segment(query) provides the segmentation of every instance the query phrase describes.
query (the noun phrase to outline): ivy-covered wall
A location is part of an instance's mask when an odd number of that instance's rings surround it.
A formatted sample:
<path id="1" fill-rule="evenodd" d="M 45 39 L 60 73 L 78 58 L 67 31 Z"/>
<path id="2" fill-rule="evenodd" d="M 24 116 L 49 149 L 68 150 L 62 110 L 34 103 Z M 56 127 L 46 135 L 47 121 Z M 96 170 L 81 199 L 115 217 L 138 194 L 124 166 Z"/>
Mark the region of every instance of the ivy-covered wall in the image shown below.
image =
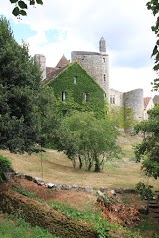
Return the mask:
<path id="1" fill-rule="evenodd" d="M 63 71 L 56 77 L 50 81 L 49 81 L 48 85 L 52 87 L 53 87 L 55 96 L 57 100 L 56 105 L 57 112 L 61 113 L 65 114 L 63 113 L 69 112 L 73 110 L 85 111 L 89 111 L 94 112 L 97 117 L 101 118 L 105 117 L 106 113 L 106 102 L 104 90 L 97 84 L 95 80 L 91 78 L 83 68 L 76 62 L 71 64 Z M 65 93 L 66 99 L 65 101 L 62 101 L 62 93 Z"/>

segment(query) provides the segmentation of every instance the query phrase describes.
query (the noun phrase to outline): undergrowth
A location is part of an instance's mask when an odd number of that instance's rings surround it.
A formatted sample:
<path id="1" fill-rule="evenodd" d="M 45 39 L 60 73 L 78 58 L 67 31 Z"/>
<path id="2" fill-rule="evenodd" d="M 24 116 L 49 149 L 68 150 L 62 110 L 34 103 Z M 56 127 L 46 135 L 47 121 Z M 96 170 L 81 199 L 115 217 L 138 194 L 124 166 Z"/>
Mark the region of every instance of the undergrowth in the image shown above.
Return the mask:
<path id="1" fill-rule="evenodd" d="M 56 235 L 56 237 L 49 233 L 48 231 L 37 226 L 36 227 L 32 227 L 29 223 L 25 222 L 26 221 L 20 218 L 17 218 L 13 216 L 1 213 L 0 214 L 0 237 L 3 238 L 58 238 Z"/>
<path id="2" fill-rule="evenodd" d="M 60 203 L 56 201 L 51 201 L 49 204 L 52 208 L 58 211 L 60 211 L 64 213 L 67 217 L 72 219 L 81 220 L 87 221 L 92 223 L 92 224 L 95 228 L 97 232 L 99 238 L 109 238 L 109 224 L 102 216 L 101 212 L 99 211 L 92 211 L 94 210 L 88 211 L 80 211 L 73 208 L 71 208 Z"/>

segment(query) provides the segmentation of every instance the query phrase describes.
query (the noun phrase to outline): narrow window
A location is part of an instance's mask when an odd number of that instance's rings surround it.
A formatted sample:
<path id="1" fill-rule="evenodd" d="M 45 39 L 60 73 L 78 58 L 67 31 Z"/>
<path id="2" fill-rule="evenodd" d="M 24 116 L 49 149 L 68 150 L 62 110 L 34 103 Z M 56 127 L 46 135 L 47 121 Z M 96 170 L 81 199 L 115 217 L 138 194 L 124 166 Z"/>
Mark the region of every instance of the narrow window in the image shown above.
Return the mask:
<path id="1" fill-rule="evenodd" d="M 84 93 L 84 101 L 87 102 L 88 102 L 88 93 Z"/>
<path id="2" fill-rule="evenodd" d="M 105 94 L 104 92 L 104 98 L 108 97 L 107 96 L 106 92 Z"/>
<path id="3" fill-rule="evenodd" d="M 115 104 L 115 95 L 110 95 L 110 104 Z"/>
<path id="4" fill-rule="evenodd" d="M 104 81 L 106 81 L 106 75 L 104 73 L 104 77 L 103 75 L 104 78 Z"/>
<path id="5" fill-rule="evenodd" d="M 103 58 L 103 62 L 105 63 L 105 58 Z"/>
<path id="6" fill-rule="evenodd" d="M 74 84 L 78 83 L 77 82 L 77 76 L 74 76 Z"/>
<path id="7" fill-rule="evenodd" d="M 66 92 L 62 92 L 62 101 L 66 101 Z"/>

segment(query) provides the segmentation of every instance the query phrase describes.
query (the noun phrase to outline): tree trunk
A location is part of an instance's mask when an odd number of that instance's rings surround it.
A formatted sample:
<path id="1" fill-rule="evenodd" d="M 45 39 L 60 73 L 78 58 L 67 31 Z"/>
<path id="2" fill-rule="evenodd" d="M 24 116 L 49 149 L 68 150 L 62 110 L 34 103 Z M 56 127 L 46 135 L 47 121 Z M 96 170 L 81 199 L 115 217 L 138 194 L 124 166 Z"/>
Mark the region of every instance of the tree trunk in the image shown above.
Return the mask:
<path id="1" fill-rule="evenodd" d="M 94 155 L 95 167 L 94 172 L 101 172 L 100 163 L 99 159 L 95 150 L 94 151 Z"/>
<path id="2" fill-rule="evenodd" d="M 80 155 L 78 156 L 79 162 L 79 169 L 81 169 L 83 165 L 82 162 Z"/>

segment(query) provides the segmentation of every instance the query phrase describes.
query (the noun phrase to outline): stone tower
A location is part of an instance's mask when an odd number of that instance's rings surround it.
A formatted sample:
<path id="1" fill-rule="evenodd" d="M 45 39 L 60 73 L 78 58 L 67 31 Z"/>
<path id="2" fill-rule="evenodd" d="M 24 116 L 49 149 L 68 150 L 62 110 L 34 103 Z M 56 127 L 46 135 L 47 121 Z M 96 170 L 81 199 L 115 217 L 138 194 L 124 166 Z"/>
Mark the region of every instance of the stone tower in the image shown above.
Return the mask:
<path id="1" fill-rule="evenodd" d="M 38 64 L 39 64 L 42 71 L 42 80 L 45 80 L 46 78 L 46 57 L 44 55 L 40 54 L 36 54 L 35 53 L 34 58 Z"/>
<path id="2" fill-rule="evenodd" d="M 106 54 L 106 46 L 104 38 L 102 37 L 99 42 L 99 52 L 102 54 Z"/>
<path id="3" fill-rule="evenodd" d="M 109 67 L 108 54 L 106 54 L 106 46 L 104 38 L 102 37 L 99 42 L 99 53 L 97 52 L 77 51 L 72 51 L 71 54 L 71 61 L 80 63 L 81 65 L 87 72 L 101 87 L 105 91 L 105 95 L 107 99 L 108 103 L 109 101 Z"/>

